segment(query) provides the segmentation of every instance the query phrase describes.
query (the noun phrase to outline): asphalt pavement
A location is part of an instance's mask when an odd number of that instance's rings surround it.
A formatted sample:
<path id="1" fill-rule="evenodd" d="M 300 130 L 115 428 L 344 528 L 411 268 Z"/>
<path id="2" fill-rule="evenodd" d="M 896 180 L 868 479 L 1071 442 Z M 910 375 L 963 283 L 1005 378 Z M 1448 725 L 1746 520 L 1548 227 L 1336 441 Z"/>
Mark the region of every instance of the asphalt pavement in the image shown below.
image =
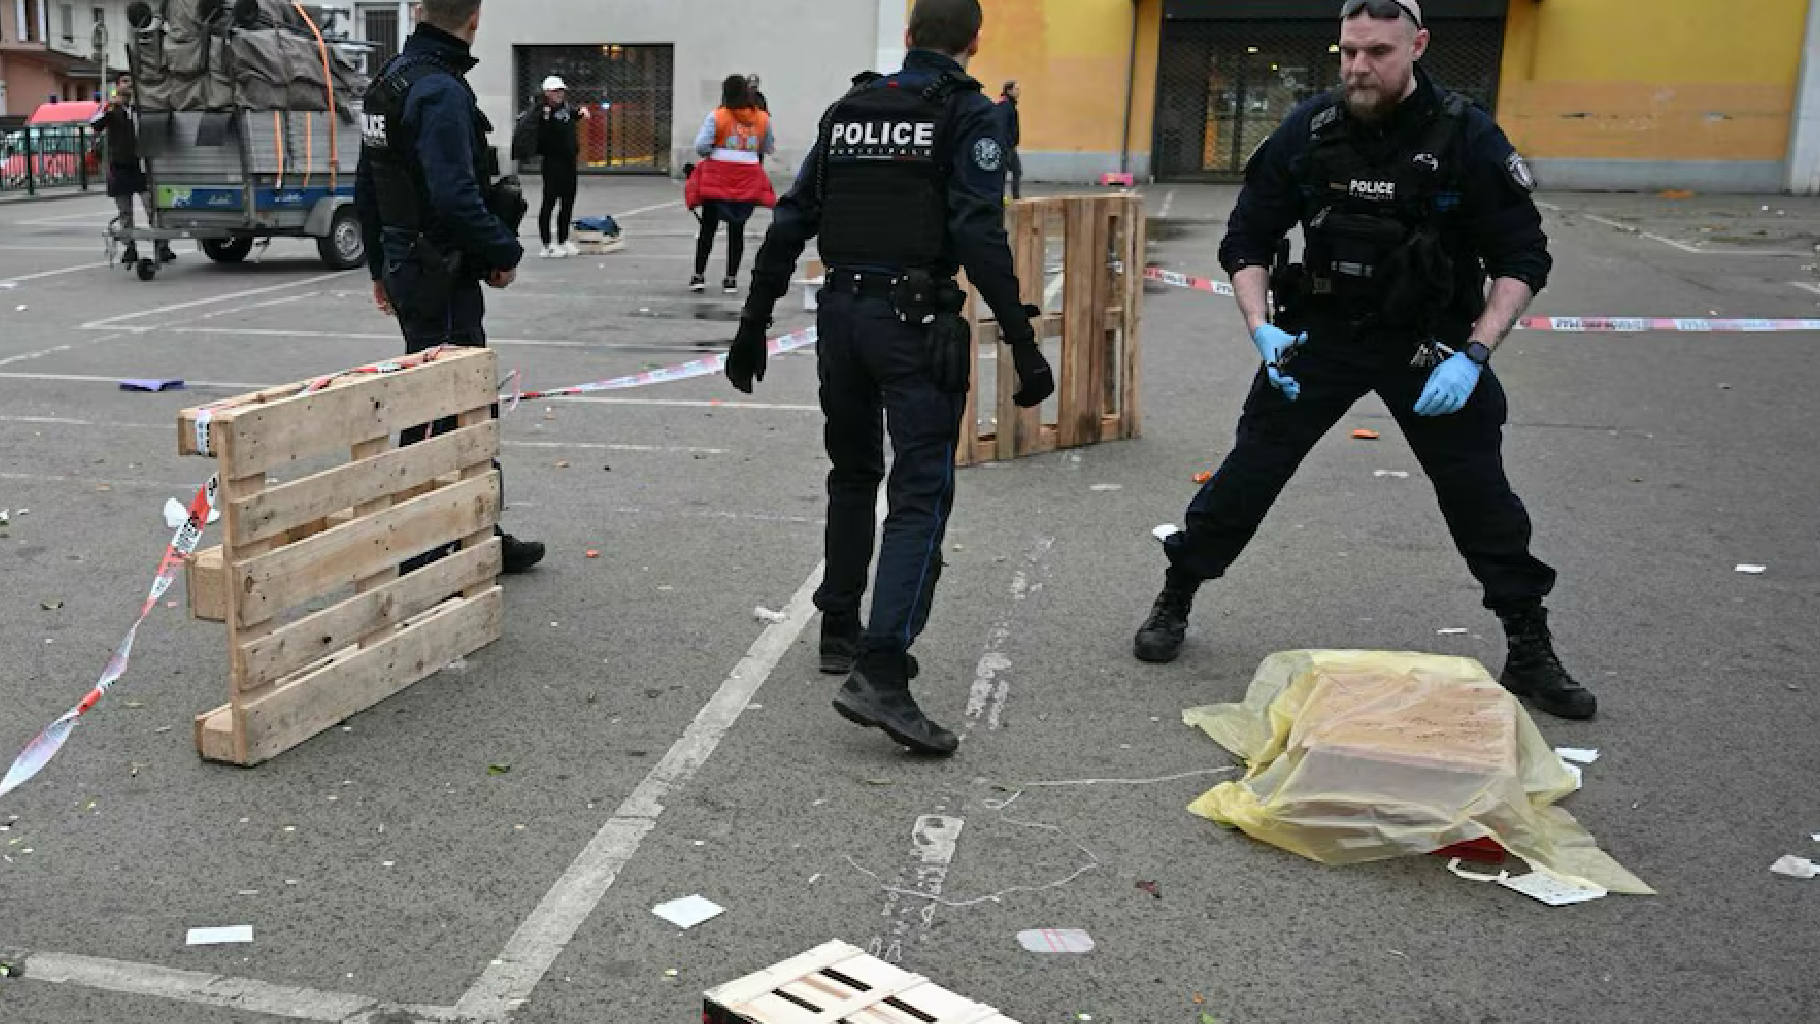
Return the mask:
<path id="1" fill-rule="evenodd" d="M 1168 667 L 1136 663 L 1129 643 L 1162 578 L 1153 526 L 1172 522 L 1226 450 L 1256 359 L 1229 299 L 1155 286 L 1145 294 L 1142 439 L 965 469 L 916 692 L 932 714 L 966 732 L 956 760 L 919 762 L 834 715 L 806 596 L 820 573 L 824 473 L 813 354 L 782 356 L 749 399 L 715 376 L 588 399 L 527 402 L 505 420 L 506 528 L 551 546 L 538 573 L 506 581 L 507 624 L 500 642 L 264 765 L 244 770 L 200 761 L 190 723 L 226 699 L 224 629 L 161 603 L 142 629 L 130 671 L 41 776 L 0 803 L 0 958 L 25 974 L 0 978 L 0 1020 L 15 1024 L 355 1021 L 677 1022 L 697 1019 L 702 991 L 839 937 L 1024 1021 L 1174 1024 L 1785 1022 L 1820 1018 L 1818 885 L 1769 872 L 1782 854 L 1820 857 L 1820 681 L 1814 332 L 1517 332 L 1494 360 L 1512 400 L 1506 463 L 1561 581 L 1550 603 L 1563 659 L 1603 701 L 1594 723 L 1536 718 L 1550 743 L 1602 751 L 1565 807 L 1656 894 L 1556 908 L 1453 876 L 1436 857 L 1327 868 L 1187 813 L 1231 758 L 1180 716 L 1184 708 L 1236 699 L 1270 652 L 1311 647 L 1434 651 L 1502 665 L 1502 636 L 1450 542 L 1426 481 L 1381 403 L 1368 398 L 1314 451 L 1231 576 L 1205 589 L 1183 658 Z M 189 246 L 151 283 L 101 262 L 107 199 L 0 206 L 0 560 L 0 763 L 86 692 L 131 621 L 169 534 L 161 506 L 192 495 L 211 465 L 175 454 L 179 409 L 384 358 L 401 348 L 362 271 L 329 274 L 306 243 L 278 242 L 242 266 L 215 266 Z M 1773 197 L 1545 195 L 1556 273 L 1532 314 L 1581 317 L 1820 317 L 1815 200 Z M 606 379 L 724 351 L 742 296 L 686 292 L 695 225 L 670 181 L 588 180 L 577 213 L 622 216 L 624 251 L 558 261 L 529 258 L 512 289 L 487 294 L 500 361 L 532 389 Z M 1151 186 L 1155 264 L 1212 278 L 1231 187 Z M 1025 953 L 1014 937 L 1027 928 L 1085 928 L 1098 948 L 1080 956 Z M 726 912 L 686 932 L 650 913 L 652 906 L 699 892 Z M 190 927 L 252 925 L 249 945 L 186 947 Z M 779 305 L 778 333 L 811 325 L 800 286 Z M 182 392 L 122 392 L 118 379 L 184 378 Z M 1169 780 L 1020 788 L 1023 782 Z"/>

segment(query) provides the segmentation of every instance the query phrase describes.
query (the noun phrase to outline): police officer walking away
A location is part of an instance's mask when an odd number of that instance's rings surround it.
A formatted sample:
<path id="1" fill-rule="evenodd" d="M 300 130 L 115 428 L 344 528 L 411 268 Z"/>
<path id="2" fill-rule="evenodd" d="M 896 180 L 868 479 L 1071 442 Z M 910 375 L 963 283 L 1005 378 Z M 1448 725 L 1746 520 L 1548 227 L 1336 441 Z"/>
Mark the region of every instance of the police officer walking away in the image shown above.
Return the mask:
<path id="1" fill-rule="evenodd" d="M 1192 600 L 1202 581 L 1221 577 L 1241 552 L 1308 451 L 1367 392 L 1385 401 L 1431 482 L 1456 545 L 1484 589 L 1484 604 L 1501 618 L 1509 641 L 1502 684 L 1553 715 L 1584 720 L 1596 714 L 1596 699 L 1567 673 L 1554 652 L 1544 603 L 1557 574 L 1530 552 L 1531 520 L 1507 481 L 1500 450 L 1507 398 L 1488 362 L 1553 268 L 1533 196 L 1534 179 L 1497 124 L 1461 96 L 1440 90 L 1417 62 L 1430 41 L 1417 0 L 1345 0 L 1341 13 L 1342 88 L 1298 106 L 1251 157 L 1220 255 L 1262 360 L 1239 422 L 1235 448 L 1187 509 L 1186 529 L 1167 538 L 1167 584 L 1135 640 L 1136 657 L 1157 663 L 1175 659 L 1183 643 Z M 1298 220 L 1305 231 L 1304 263 L 1293 268 L 1277 253 Z"/>
<path id="2" fill-rule="evenodd" d="M 386 63 L 367 91 L 355 199 L 369 251 L 382 256 L 369 261 L 378 309 L 397 318 L 411 355 L 442 344 L 485 347 L 483 281 L 496 289 L 512 284 L 524 251 L 516 237 L 516 222 L 525 211 L 521 192 L 497 182 L 497 156 L 486 140 L 491 128 L 464 76 L 477 64 L 469 49 L 479 27 L 482 0 L 421 0 L 418 26 L 399 54 Z M 518 540 L 502 532 L 504 572 L 526 572 L 545 556 L 544 544 Z M 401 444 L 421 442 L 431 431 L 423 426 L 405 432 Z M 436 422 L 434 433 L 455 429 L 454 419 Z M 416 558 L 406 564 L 406 572 L 423 563 Z"/>
<path id="3" fill-rule="evenodd" d="M 822 613 L 822 672 L 848 675 L 834 702 L 837 712 L 858 725 L 877 728 L 916 753 L 946 757 L 959 748 L 956 735 L 927 718 L 909 691 L 916 668 L 908 650 L 926 624 L 942 564 L 942 542 L 955 496 L 954 455 L 971 372 L 963 293 L 953 279 L 960 265 L 998 319 L 1021 386 L 1018 405 L 1037 406 L 1054 391 L 1053 377 L 1022 305 L 1003 222 L 1004 150 L 993 105 L 963 68 L 978 49 L 983 16 L 978 0 L 918 0 L 909 17 L 904 68 L 888 76 L 865 73 L 822 117 L 818 138 L 792 190 L 781 200 L 755 264 L 751 290 L 727 364 L 727 376 L 742 393 L 764 378 L 767 328 L 807 240 L 820 234 L 819 251 L 828 267 L 818 312 L 820 394 L 830 461 L 826 573 L 814 601 Z M 869 622 L 862 632 L 859 611 L 874 550 L 876 494 L 885 476 L 883 442 L 888 430 L 894 456 Z"/>

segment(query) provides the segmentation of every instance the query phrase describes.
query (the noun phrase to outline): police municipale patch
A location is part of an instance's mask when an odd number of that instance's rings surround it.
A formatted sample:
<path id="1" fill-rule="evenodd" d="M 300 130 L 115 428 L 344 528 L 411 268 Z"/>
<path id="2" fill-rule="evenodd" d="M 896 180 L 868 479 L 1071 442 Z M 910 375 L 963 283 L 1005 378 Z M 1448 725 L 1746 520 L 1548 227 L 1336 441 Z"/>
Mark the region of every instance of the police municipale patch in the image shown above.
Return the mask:
<path id="1" fill-rule="evenodd" d="M 979 169 L 988 172 L 995 172 L 999 170 L 1002 164 L 1003 154 L 1000 144 L 994 139 L 988 137 L 979 139 L 973 148 L 973 159 Z"/>
<path id="2" fill-rule="evenodd" d="M 1513 183 L 1524 192 L 1533 192 L 1536 186 L 1536 182 L 1531 171 L 1519 153 L 1513 151 L 1507 158 L 1505 162 L 1506 169 Z"/>

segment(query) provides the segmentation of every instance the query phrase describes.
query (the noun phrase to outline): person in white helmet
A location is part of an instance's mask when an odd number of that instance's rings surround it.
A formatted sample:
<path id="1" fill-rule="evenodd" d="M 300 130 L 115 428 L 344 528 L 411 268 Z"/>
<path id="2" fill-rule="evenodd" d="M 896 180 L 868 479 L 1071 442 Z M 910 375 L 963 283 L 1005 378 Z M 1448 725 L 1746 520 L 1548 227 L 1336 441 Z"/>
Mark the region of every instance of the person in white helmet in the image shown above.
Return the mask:
<path id="1" fill-rule="evenodd" d="M 579 125 L 590 116 L 587 106 L 572 104 L 568 101 L 566 84 L 561 77 L 552 74 L 542 82 L 543 101 L 533 113 L 537 119 L 534 145 L 529 155 L 542 157 L 543 199 L 539 215 L 539 228 L 543 246 L 540 257 L 559 258 L 579 255 L 580 250 L 569 238 L 578 186 Z M 560 204 L 560 212 L 552 232 L 551 218 Z"/>

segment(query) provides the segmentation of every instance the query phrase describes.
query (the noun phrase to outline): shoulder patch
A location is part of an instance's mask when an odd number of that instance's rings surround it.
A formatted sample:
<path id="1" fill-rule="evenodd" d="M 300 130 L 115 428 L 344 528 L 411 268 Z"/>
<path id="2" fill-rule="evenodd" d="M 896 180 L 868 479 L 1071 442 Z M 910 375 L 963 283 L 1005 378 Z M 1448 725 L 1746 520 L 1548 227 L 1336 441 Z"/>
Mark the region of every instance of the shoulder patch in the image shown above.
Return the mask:
<path id="1" fill-rule="evenodd" d="M 1536 187 L 1536 181 L 1529 167 L 1520 154 L 1513 150 L 1505 160 L 1505 168 L 1512 183 L 1521 191 L 1525 193 L 1533 193 Z"/>
<path id="2" fill-rule="evenodd" d="M 973 146 L 972 157 L 975 164 L 980 170 L 990 173 L 1000 170 L 1003 160 L 1003 151 L 998 141 L 990 137 L 981 137 Z"/>
<path id="3" fill-rule="evenodd" d="M 1311 119 L 1310 126 L 1311 132 L 1319 132 L 1335 122 L 1340 115 L 1341 108 L 1338 104 L 1328 106 L 1319 112 Z"/>

